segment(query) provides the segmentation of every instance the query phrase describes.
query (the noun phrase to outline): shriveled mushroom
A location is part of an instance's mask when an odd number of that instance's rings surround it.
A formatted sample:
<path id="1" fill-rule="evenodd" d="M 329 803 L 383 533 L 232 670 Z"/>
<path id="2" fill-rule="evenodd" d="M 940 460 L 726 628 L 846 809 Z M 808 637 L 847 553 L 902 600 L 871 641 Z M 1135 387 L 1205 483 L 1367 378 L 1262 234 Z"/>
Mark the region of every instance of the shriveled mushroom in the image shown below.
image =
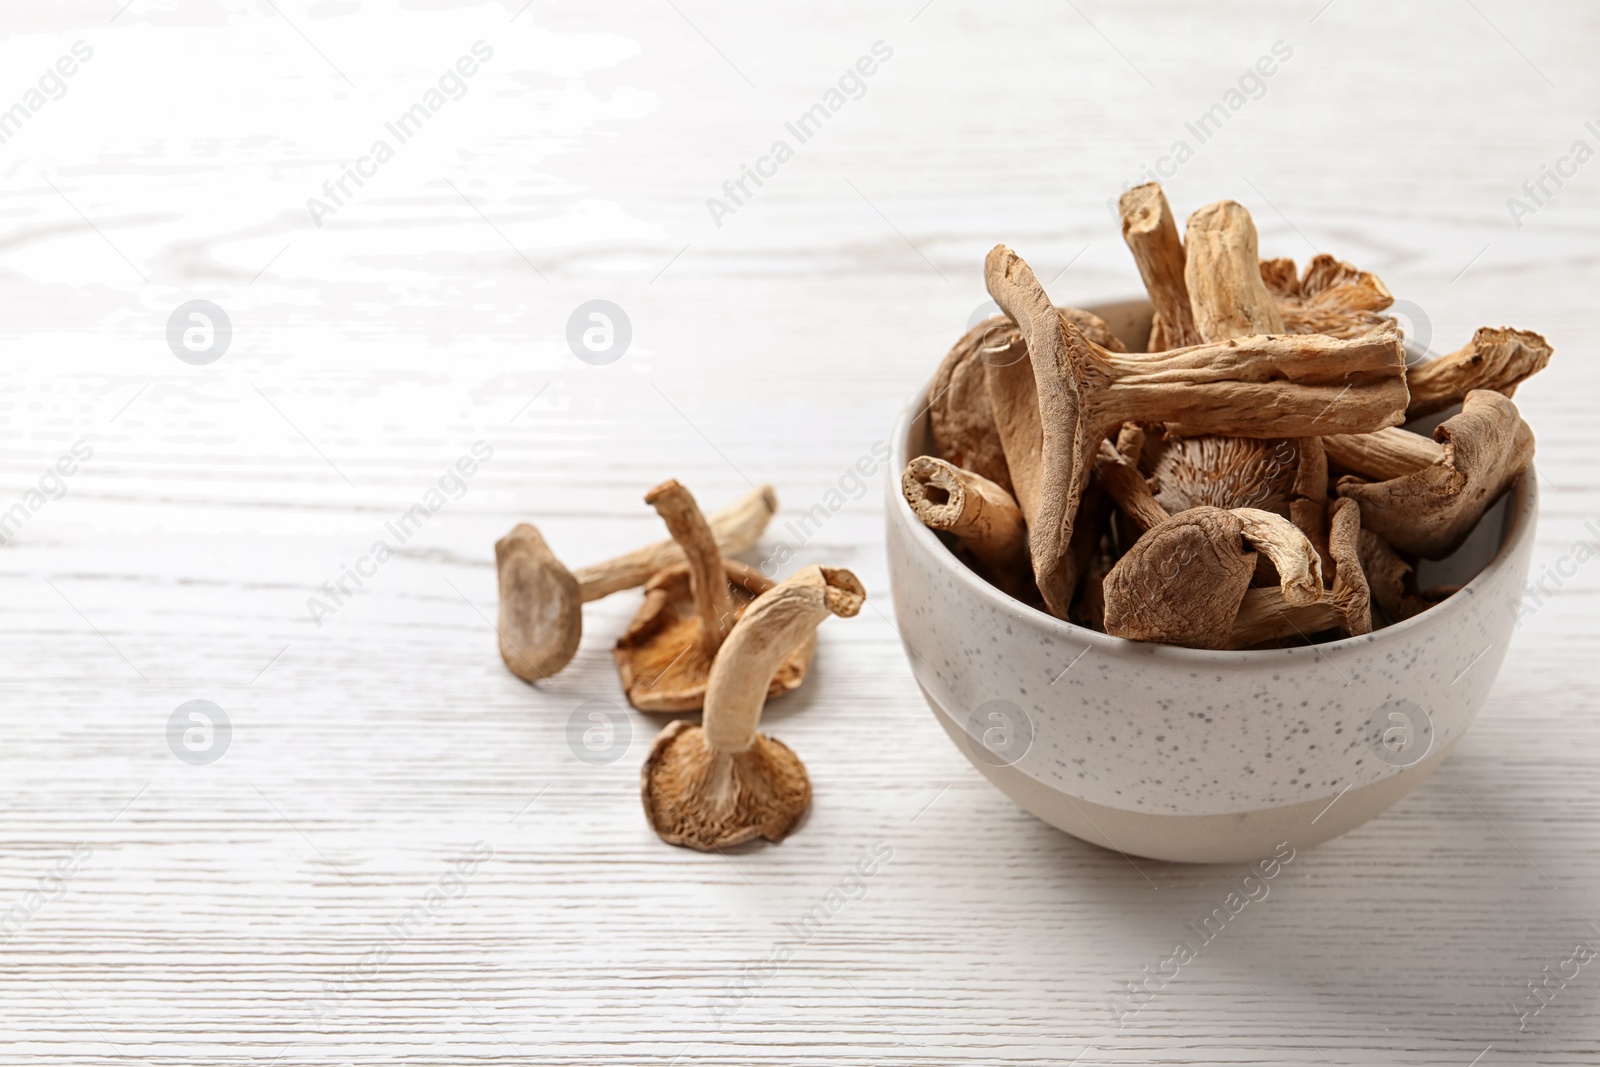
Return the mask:
<path id="1" fill-rule="evenodd" d="M 1287 516 L 1299 464 L 1300 451 L 1294 439 L 1253 439 L 1234 437 L 1206 436 L 1168 439 L 1162 447 L 1152 473 L 1155 499 L 1171 514 L 1201 505 L 1227 509 L 1244 506 L 1256 507 Z"/>
<path id="2" fill-rule="evenodd" d="M 1413 419 L 1438 412 L 1463 401 L 1467 393 L 1476 389 L 1489 389 L 1510 397 L 1521 382 L 1546 367 L 1553 350 L 1545 338 L 1535 332 L 1501 328 L 1480 327 L 1467 344 L 1455 351 L 1412 367 L 1406 372 L 1411 397 L 1406 418 Z"/>
<path id="3" fill-rule="evenodd" d="M 652 489 L 644 498 L 660 514 L 687 561 L 661 570 L 646 583 L 644 604 L 614 647 L 613 655 L 627 698 L 639 710 L 664 712 L 700 709 L 713 662 L 738 618 L 751 602 L 774 586 L 772 582 L 755 569 L 737 561 L 722 559 L 712 530 L 687 489 L 672 479 Z M 768 678 L 769 696 L 796 688 L 802 682 L 815 647 L 808 637 L 791 648 Z"/>
<path id="4" fill-rule="evenodd" d="M 931 529 L 951 534 L 974 558 L 988 577 L 1012 595 L 1018 595 L 1031 580 L 1026 549 L 1026 532 L 1021 513 L 1009 492 L 991 481 L 933 456 L 912 458 L 902 476 L 902 492 L 913 512 Z"/>
<path id="5" fill-rule="evenodd" d="M 1169 204 L 1159 184 L 1151 182 L 1127 190 L 1119 199 L 1122 234 L 1134 258 L 1154 309 L 1151 330 L 1145 349 L 1153 352 L 1192 345 L 1202 341 L 1195 328 L 1185 276 L 1185 251 Z"/>
<path id="6" fill-rule="evenodd" d="M 1377 276 L 1325 254 L 1317 254 L 1307 265 L 1301 277 L 1296 277 L 1294 262 L 1289 259 L 1262 260 L 1259 266 L 1263 282 L 1274 298 L 1285 329 L 1292 333 L 1316 333 L 1342 337 L 1360 336 L 1388 320 L 1377 313 L 1393 304 L 1392 294 Z"/>
<path id="7" fill-rule="evenodd" d="M 1011 493 L 1012 486 L 987 389 L 985 366 L 992 363 L 1006 364 L 1026 359 L 1027 351 L 1018 326 L 1007 317 L 999 314 L 976 325 L 958 340 L 939 366 L 929 387 L 929 431 L 936 453 L 954 465 L 985 478 Z M 1125 351 L 1125 347 L 1100 317 L 1079 309 L 1063 307 L 1056 309 L 1064 320 L 1071 322 L 1095 342 L 1112 351 Z"/>
<path id="8" fill-rule="evenodd" d="M 1169 514 L 1200 505 L 1224 508 L 1255 507 L 1289 517 L 1321 552 L 1326 543 L 1325 514 L 1328 481 L 1326 457 L 1319 437 L 1256 440 L 1233 437 L 1206 436 L 1190 438 L 1169 438 L 1159 449 L 1153 475 L 1155 498 Z"/>
<path id="9" fill-rule="evenodd" d="M 1235 201 L 1225 200 L 1202 207 L 1189 217 L 1185 239 L 1186 264 L 1185 275 L 1197 337 L 1204 341 L 1220 341 L 1247 335 L 1285 333 L 1284 321 L 1265 286 L 1260 269 L 1256 228 L 1247 210 Z"/>
<path id="10" fill-rule="evenodd" d="M 1011 481 L 988 393 L 983 348 L 993 342 L 996 346 L 995 358 L 1007 358 L 1011 342 L 1006 341 L 1007 328 L 1014 331 L 1015 326 L 1002 318 L 992 318 L 973 327 L 956 342 L 935 373 L 929 387 L 929 434 L 936 453 L 956 466 L 971 471 L 1009 490 Z"/>
<path id="11" fill-rule="evenodd" d="M 551 551 L 536 527 L 522 522 L 495 544 L 499 591 L 498 639 L 500 653 L 509 670 L 527 682 L 536 682 L 555 675 L 570 662 L 578 647 L 582 630 L 581 604 L 642 584 L 663 569 L 684 561 L 683 552 L 674 541 L 665 541 L 577 571 L 569 571 Z M 745 550 L 758 540 L 777 508 L 776 492 L 770 485 L 763 485 L 709 520 L 719 548 L 728 554 Z"/>
<path id="12" fill-rule="evenodd" d="M 1441 446 L 1431 438 L 1400 427 L 1390 427 L 1373 433 L 1327 435 L 1322 440 L 1326 455 L 1342 473 L 1348 473 L 1379 481 L 1402 477 L 1423 470 L 1440 460 L 1443 453 Z"/>
<path id="13" fill-rule="evenodd" d="M 1490 389 L 1468 392 L 1461 411 L 1433 431 L 1439 447 L 1438 459 L 1422 469 L 1373 483 L 1348 474 L 1337 482 L 1338 496 L 1352 498 L 1360 505 L 1363 528 L 1372 530 L 1400 551 L 1432 559 L 1442 559 L 1460 546 L 1489 506 L 1526 470 L 1533 458 L 1535 443 L 1532 431 L 1520 417 L 1513 401 Z"/>
<path id="14" fill-rule="evenodd" d="M 1370 592 L 1359 551 L 1361 533 L 1359 507 L 1347 499 L 1330 502 L 1329 555 L 1335 565 L 1330 593 L 1323 598 L 1308 603 L 1290 604 L 1277 587 L 1251 588 L 1246 592 L 1232 626 L 1228 648 L 1242 649 L 1290 638 L 1310 641 L 1310 635 L 1336 628 L 1344 637 L 1358 636 L 1372 631 Z"/>
<path id="15" fill-rule="evenodd" d="M 1164 507 L 1152 493 L 1149 484 L 1137 467 L 1120 448 L 1112 446 L 1109 441 L 1101 441 L 1095 463 L 1095 470 L 1106 490 L 1124 514 L 1143 533 L 1170 516 L 1170 509 Z"/>
<path id="16" fill-rule="evenodd" d="M 1279 589 L 1285 604 L 1311 604 L 1323 598 L 1319 559 L 1304 535 L 1284 517 L 1254 509 L 1225 510 L 1201 506 L 1173 516 L 1148 530 L 1114 566 L 1103 582 L 1106 633 L 1129 639 L 1215 649 L 1230 647 L 1234 623 L 1254 575 L 1257 552 L 1270 556 L 1283 579 Z"/>
<path id="17" fill-rule="evenodd" d="M 1028 524 L 1033 573 L 1050 612 L 1064 618 L 1077 582 L 1068 552 L 1077 508 L 1100 440 L 1124 422 L 1160 423 L 1173 433 L 1271 437 L 1370 431 L 1400 422 L 1406 402 L 1401 344 L 1392 326 L 1347 341 L 1312 335 L 1254 336 L 1146 355 L 1117 354 L 1091 343 L 1075 327 L 1063 323 L 1027 264 L 1003 245 L 988 254 L 985 276 L 991 295 L 1022 329 L 1029 359 L 986 367 L 989 391 L 1016 498 Z"/>
<path id="18" fill-rule="evenodd" d="M 786 745 L 757 732 L 770 678 L 796 644 L 807 639 L 828 615 L 855 616 L 866 598 L 861 584 L 849 570 L 809 566 L 756 599 L 731 631 L 711 669 L 702 726 L 681 719 L 668 725 L 655 740 L 641 772 L 641 795 L 647 819 L 663 841 L 707 851 L 739 844 L 761 837 L 779 842 L 797 826 L 810 803 L 811 785 L 802 762 Z"/>

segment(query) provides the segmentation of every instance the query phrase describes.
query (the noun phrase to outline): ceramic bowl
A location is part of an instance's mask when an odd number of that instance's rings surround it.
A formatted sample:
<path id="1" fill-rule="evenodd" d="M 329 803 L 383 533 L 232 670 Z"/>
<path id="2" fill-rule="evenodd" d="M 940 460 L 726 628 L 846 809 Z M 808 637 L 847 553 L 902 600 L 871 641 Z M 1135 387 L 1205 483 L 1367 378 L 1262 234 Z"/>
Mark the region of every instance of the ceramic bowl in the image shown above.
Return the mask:
<path id="1" fill-rule="evenodd" d="M 897 477 L 887 478 L 887 550 L 894 609 L 913 674 L 941 726 L 979 771 L 1024 809 L 1070 835 L 1124 853 L 1173 861 L 1226 862 L 1264 857 L 1285 841 L 1300 849 L 1323 842 L 1375 818 L 1427 778 L 1462 737 L 1491 689 L 1515 629 L 1534 542 L 1537 480 L 1531 468 L 1485 516 L 1470 539 L 1450 559 L 1422 566 L 1422 585 L 1466 583 L 1457 594 L 1409 620 L 1358 638 L 1272 651 L 1204 651 L 1127 641 L 1061 621 L 1010 598 L 974 573 L 917 519 L 901 496 Z M 916 392 L 894 431 L 891 472 L 927 450 L 926 386 Z M 1133 351 L 1142 350 L 1151 312 L 1145 300 L 1093 307 Z"/>

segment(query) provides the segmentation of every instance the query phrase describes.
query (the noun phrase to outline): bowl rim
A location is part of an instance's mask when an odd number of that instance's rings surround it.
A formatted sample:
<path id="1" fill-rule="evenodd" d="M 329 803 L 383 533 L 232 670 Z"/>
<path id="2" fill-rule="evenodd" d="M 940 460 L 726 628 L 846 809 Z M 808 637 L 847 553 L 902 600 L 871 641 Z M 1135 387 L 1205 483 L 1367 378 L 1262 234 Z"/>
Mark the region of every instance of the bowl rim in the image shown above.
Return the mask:
<path id="1" fill-rule="evenodd" d="M 899 475 L 910 459 L 909 434 L 914 420 L 926 413 L 931 375 L 897 415 L 891 446 L 891 477 L 886 479 L 892 519 L 909 528 L 911 538 L 970 589 L 998 609 L 1005 610 L 1061 638 L 1085 642 L 1092 648 L 1125 655 L 1134 654 L 1194 666 L 1258 665 L 1352 653 L 1371 643 L 1400 637 L 1411 630 L 1428 627 L 1446 618 L 1451 612 L 1464 610 L 1478 588 L 1507 567 L 1524 541 L 1532 535 L 1538 503 L 1536 470 L 1532 463 L 1504 495 L 1511 500 L 1505 516 L 1509 526 L 1491 559 L 1455 594 L 1410 618 L 1363 635 L 1282 649 L 1208 650 L 1119 638 L 1050 615 L 1002 592 L 964 564 L 911 510 L 899 488 Z"/>

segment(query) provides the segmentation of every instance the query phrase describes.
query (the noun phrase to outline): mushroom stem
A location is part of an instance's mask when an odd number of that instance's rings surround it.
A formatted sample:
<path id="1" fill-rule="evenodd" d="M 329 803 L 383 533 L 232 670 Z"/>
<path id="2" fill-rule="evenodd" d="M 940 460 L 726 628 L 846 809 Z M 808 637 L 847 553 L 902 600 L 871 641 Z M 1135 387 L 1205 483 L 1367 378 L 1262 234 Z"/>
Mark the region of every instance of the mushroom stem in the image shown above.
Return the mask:
<path id="1" fill-rule="evenodd" d="M 849 570 L 812 565 L 800 571 L 756 599 L 744 612 L 724 643 L 712 667 L 706 691 L 702 724 L 707 742 L 714 751 L 727 755 L 742 753 L 754 743 L 771 678 L 781 662 L 801 640 L 831 614 L 850 618 L 858 613 L 866 595 L 858 579 Z"/>
<path id="2" fill-rule="evenodd" d="M 1170 514 L 1155 498 L 1145 477 L 1120 449 L 1111 445 L 1109 441 L 1102 441 L 1096 459 L 1096 470 L 1108 493 L 1127 517 L 1143 532 L 1165 520 Z"/>
<path id="3" fill-rule="evenodd" d="M 1155 311 L 1147 351 L 1158 351 L 1195 344 L 1201 339 L 1195 328 L 1188 289 L 1185 282 L 1185 251 L 1169 204 L 1159 184 L 1151 181 L 1122 193 L 1119 204 L 1123 237 L 1135 261 Z"/>
<path id="4" fill-rule="evenodd" d="M 934 457 L 922 456 L 910 460 L 902 478 L 902 493 L 915 514 L 928 528 L 953 535 L 978 561 L 998 576 L 1010 575 L 1026 567 L 1026 533 L 1020 511 L 1010 493 L 986 478 Z"/>
<path id="5" fill-rule="evenodd" d="M 690 492 L 675 480 L 668 480 L 649 491 L 644 498 L 663 519 L 688 562 L 692 594 L 701 623 L 699 637 L 701 646 L 708 658 L 715 655 L 733 627 L 736 614 L 721 556 L 713 533 Z"/>
<path id="6" fill-rule="evenodd" d="M 1256 230 L 1248 210 L 1236 202 L 1224 199 L 1193 212 L 1188 221 L 1185 242 L 1186 259 L 1185 276 L 1196 333 L 1201 340 L 1214 342 L 1251 335 L 1283 333 L 1285 328 L 1276 303 L 1262 279 Z"/>
<path id="7" fill-rule="evenodd" d="M 1435 413 L 1464 400 L 1467 393 L 1475 389 L 1491 389 L 1510 397 L 1519 383 L 1546 366 L 1553 351 L 1544 337 L 1531 331 L 1482 327 L 1465 346 L 1453 352 L 1410 368 L 1407 375 L 1411 398 L 1407 411 L 1408 419 Z"/>
<path id="8" fill-rule="evenodd" d="M 1298 605 L 1288 603 L 1278 587 L 1258 587 L 1247 590 L 1232 625 L 1232 631 L 1228 647 L 1232 649 L 1243 649 L 1294 636 L 1303 637 L 1342 626 L 1343 621 L 1340 612 L 1331 601 L 1324 600 Z"/>
<path id="9" fill-rule="evenodd" d="M 574 570 L 582 602 L 590 602 L 622 590 L 642 585 L 658 572 L 684 561 L 684 551 L 674 540 L 659 542 L 605 562 Z M 777 510 L 778 502 L 772 485 L 761 485 L 733 504 L 709 517 L 709 524 L 719 550 L 725 555 L 733 555 L 754 545 Z"/>
<path id="10" fill-rule="evenodd" d="M 1327 457 L 1348 471 L 1379 481 L 1402 477 L 1430 467 L 1442 457 L 1443 449 L 1435 440 L 1399 427 L 1390 427 L 1373 433 L 1329 435 L 1321 438 Z"/>

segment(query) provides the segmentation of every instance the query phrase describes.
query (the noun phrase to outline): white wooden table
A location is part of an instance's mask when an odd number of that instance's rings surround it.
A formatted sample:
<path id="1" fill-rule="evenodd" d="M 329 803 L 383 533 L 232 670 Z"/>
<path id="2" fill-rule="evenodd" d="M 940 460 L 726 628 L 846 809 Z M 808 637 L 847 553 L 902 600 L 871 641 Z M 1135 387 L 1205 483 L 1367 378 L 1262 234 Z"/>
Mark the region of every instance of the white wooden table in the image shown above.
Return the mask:
<path id="1" fill-rule="evenodd" d="M 26 509 L 1 548 L 0 1063 L 9 1064 L 777 1063 L 1593 1064 L 1600 1060 L 1600 962 L 1585 965 L 1524 1028 L 1510 1005 L 1582 943 L 1600 947 L 1600 688 L 1595 684 L 1599 433 L 1595 418 L 1600 162 L 1587 162 L 1535 204 L 1521 188 L 1583 140 L 1600 149 L 1593 5 L 1492 0 L 1296 3 L 714 5 L 701 0 L 383 4 L 318 0 L 76 0 L 5 11 L 0 108 L 21 104 L 0 146 L 0 507 Z M 1253 210 L 1268 254 L 1334 252 L 1380 274 L 1444 350 L 1484 323 L 1538 328 L 1556 344 L 1555 365 L 1517 397 L 1539 434 L 1544 498 L 1536 565 L 1564 571 L 1521 632 L 1481 720 L 1437 776 L 1378 822 L 1301 857 L 1153 1003 L 1120 1026 L 1107 1001 L 1234 888 L 1243 870 L 1140 863 L 1075 842 L 1023 814 L 968 767 L 921 704 L 891 623 L 880 537 L 882 472 L 864 494 L 847 479 L 982 301 L 981 254 L 1002 239 L 1031 259 L 1060 302 L 1085 303 L 1138 288 L 1105 201 L 1184 139 L 1193 150 L 1165 183 L 1178 212 L 1231 196 Z M 537 689 L 512 678 L 495 655 L 493 540 L 527 519 L 575 566 L 662 535 L 641 493 L 676 476 L 712 506 L 770 480 L 785 507 L 758 551 L 854 568 L 874 606 L 823 627 L 814 677 L 766 720 L 807 761 L 817 797 L 808 821 L 786 844 L 708 856 L 662 845 L 641 818 L 636 771 L 661 719 L 618 712 L 610 762 L 585 762 L 568 739 L 587 702 L 623 703 L 607 648 L 637 605 L 635 593 L 592 605 L 573 667 Z M 582 363 L 566 344 L 568 316 L 592 298 L 624 308 L 633 341 L 615 363 Z M 189 299 L 214 301 L 233 326 L 221 359 L 191 366 L 168 349 L 167 318 Z M 167 723 L 193 699 L 221 707 L 232 732 L 213 763 L 177 759 Z M 492 452 L 402 544 L 386 531 L 481 441 Z M 803 143 L 787 130 L 882 41 L 872 68 Z M 746 164 L 770 175 L 719 218 L 706 205 Z M 1229 89 L 1280 40 L 1291 54 L 1244 94 L 1227 112 Z M 839 889 L 851 897 L 804 938 L 790 926 Z M 321 587 L 356 566 L 371 574 L 337 605 Z M 834 499 L 822 529 L 798 537 L 784 522 Z M 1203 143 L 1186 126 L 1220 102 L 1226 113 Z M 74 446 L 93 453 L 59 481 L 46 471 Z M 875 849 L 893 856 L 858 885 L 848 871 Z M 380 537 L 399 550 L 379 566 L 360 562 Z M 385 126 L 412 113 L 404 144 Z"/>

